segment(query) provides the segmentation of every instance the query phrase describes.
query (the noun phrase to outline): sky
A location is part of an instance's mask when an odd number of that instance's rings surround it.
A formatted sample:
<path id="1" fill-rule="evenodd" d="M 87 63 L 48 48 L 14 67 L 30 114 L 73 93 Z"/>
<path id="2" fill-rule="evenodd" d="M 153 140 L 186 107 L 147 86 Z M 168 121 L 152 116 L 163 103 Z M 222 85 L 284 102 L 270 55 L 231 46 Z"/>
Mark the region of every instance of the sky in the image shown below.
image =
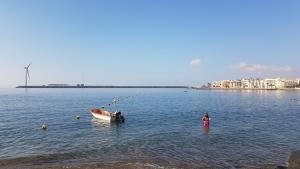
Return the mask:
<path id="1" fill-rule="evenodd" d="M 32 63 L 29 69 L 30 77 L 28 85 L 42 85 L 52 83 L 61 83 L 72 84 L 83 83 L 87 85 L 201 85 L 211 81 L 225 79 L 281 77 L 293 79 L 300 77 L 300 0 L 290 0 L 214 0 L 208 1 L 194 0 L 62 0 L 0 0 L 0 87 L 13 87 L 24 84 L 25 78 L 25 66 Z"/>

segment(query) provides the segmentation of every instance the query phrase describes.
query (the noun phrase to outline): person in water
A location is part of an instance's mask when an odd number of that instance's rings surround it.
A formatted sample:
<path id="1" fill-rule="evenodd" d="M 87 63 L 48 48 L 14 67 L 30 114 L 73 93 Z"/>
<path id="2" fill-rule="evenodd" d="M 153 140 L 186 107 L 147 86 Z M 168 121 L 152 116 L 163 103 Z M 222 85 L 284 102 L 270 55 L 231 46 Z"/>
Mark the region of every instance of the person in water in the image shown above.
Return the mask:
<path id="1" fill-rule="evenodd" d="M 204 128 L 205 127 L 209 127 L 209 123 L 210 119 L 208 112 L 207 114 L 206 112 L 202 119 L 203 123 Z"/>

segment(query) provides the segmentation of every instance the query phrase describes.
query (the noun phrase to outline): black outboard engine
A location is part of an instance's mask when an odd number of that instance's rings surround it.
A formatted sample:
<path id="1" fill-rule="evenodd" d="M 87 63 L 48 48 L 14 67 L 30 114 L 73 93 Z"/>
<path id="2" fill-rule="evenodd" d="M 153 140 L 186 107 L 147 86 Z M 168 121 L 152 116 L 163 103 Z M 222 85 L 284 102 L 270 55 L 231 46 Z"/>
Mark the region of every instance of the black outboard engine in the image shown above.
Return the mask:
<path id="1" fill-rule="evenodd" d="M 122 116 L 120 111 L 116 113 L 116 121 L 120 122 L 124 122 L 125 120 L 123 116 Z"/>

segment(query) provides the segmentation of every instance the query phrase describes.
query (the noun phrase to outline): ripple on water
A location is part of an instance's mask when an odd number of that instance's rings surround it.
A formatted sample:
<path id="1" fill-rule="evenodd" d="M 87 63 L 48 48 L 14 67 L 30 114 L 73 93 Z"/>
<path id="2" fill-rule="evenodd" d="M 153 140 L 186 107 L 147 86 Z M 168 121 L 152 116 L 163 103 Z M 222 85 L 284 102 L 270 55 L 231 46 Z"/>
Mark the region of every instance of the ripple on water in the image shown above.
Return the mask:
<path id="1" fill-rule="evenodd" d="M 274 92 L 270 91 L 262 92 L 253 91 L 249 92 L 225 91 L 203 91 L 191 90 L 187 92 L 171 89 L 121 89 L 59 90 L 46 90 L 29 90 L 25 92 L 21 90 L 0 92 L 0 149 L 0 163 L 7 166 L 22 165 L 87 165 L 92 168 L 93 166 L 114 167 L 185 168 L 243 168 L 243 166 L 253 166 L 267 163 L 272 164 L 284 165 L 291 150 L 299 148 L 300 128 L 299 103 L 290 99 L 300 99 L 300 92 Z M 124 124 L 107 123 L 93 119 L 88 111 L 89 108 L 107 104 L 115 97 L 124 98 L 128 96 L 134 96 L 127 101 L 121 102 L 114 107 L 106 107 L 112 110 L 120 109 L 127 116 Z M 210 130 L 202 129 L 201 117 L 205 111 L 209 112 L 212 119 Z M 49 127 L 46 132 L 40 128 L 43 123 L 47 123 Z M 76 114 L 80 116 L 80 120 L 75 119 Z"/>

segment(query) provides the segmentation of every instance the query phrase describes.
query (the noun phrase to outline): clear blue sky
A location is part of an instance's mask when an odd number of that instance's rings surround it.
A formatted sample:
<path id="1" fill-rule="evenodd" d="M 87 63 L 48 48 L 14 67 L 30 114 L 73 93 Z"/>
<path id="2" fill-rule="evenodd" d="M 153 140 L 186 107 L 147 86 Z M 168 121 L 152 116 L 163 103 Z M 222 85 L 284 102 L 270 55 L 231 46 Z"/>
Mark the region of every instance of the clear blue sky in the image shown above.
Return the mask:
<path id="1" fill-rule="evenodd" d="M 249 1 L 237 0 L 202 1 L 174 0 L 87 0 L 50 0 L 46 1 L 18 0 L 1 0 L 0 7 L 0 87 L 11 87 L 24 84 L 24 66 L 32 61 L 30 72 L 31 78 L 28 84 L 68 83 L 72 84 L 81 83 L 97 85 L 199 85 L 213 80 L 226 79 L 235 79 L 243 77 L 281 77 L 296 78 L 300 76 L 300 1 L 278 0 L 253 0 Z"/>

